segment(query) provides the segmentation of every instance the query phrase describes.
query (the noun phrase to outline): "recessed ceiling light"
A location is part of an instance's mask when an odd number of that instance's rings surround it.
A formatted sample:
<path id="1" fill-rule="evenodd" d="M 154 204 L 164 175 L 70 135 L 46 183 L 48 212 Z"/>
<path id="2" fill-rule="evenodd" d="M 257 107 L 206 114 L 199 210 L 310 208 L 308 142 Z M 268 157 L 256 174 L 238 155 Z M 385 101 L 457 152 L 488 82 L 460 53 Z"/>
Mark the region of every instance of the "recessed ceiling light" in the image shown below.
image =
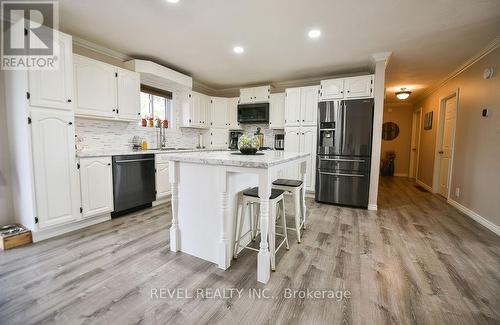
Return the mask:
<path id="1" fill-rule="evenodd" d="M 233 49 L 234 52 L 238 54 L 242 54 L 244 52 L 244 48 L 241 46 L 235 46 Z"/>
<path id="2" fill-rule="evenodd" d="M 309 38 L 317 38 L 321 36 L 321 31 L 317 29 L 312 29 L 314 30 L 310 30 L 308 33 Z"/>
<path id="3" fill-rule="evenodd" d="M 179 0 L 165 0 L 169 3 L 173 3 L 174 4 L 179 2 Z"/>

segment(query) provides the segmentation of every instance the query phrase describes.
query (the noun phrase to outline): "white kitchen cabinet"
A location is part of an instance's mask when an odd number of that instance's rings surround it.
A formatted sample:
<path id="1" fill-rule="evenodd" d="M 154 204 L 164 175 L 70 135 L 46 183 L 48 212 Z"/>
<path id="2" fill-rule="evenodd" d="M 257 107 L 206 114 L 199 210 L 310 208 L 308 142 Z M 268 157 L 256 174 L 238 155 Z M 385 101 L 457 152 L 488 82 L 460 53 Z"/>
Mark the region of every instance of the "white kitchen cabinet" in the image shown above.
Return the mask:
<path id="1" fill-rule="evenodd" d="M 318 86 L 313 86 L 309 87 L 301 87 L 301 102 L 300 106 L 301 126 L 315 126 L 317 123 L 317 119 L 319 88 Z"/>
<path id="2" fill-rule="evenodd" d="M 228 139 L 229 135 L 228 130 L 227 128 L 214 128 L 210 129 L 210 148 L 213 149 L 227 149 L 228 147 Z"/>
<path id="3" fill-rule="evenodd" d="M 171 192 L 171 186 L 169 180 L 169 162 L 160 162 L 162 163 L 157 162 L 156 165 L 156 199 L 159 200 L 168 196 Z"/>
<path id="4" fill-rule="evenodd" d="M 139 119 L 140 115 L 140 75 L 139 73 L 123 69 L 118 69 L 117 72 L 118 112 L 118 119 L 125 120 L 135 121 Z"/>
<path id="5" fill-rule="evenodd" d="M 300 119 L 301 115 L 300 112 L 301 106 L 300 108 L 301 102 L 301 88 L 288 88 L 285 92 L 285 126 L 290 127 L 295 127 L 300 126 Z"/>
<path id="6" fill-rule="evenodd" d="M 75 115 L 93 117 L 116 118 L 118 106 L 117 100 L 116 67 L 99 61 L 90 59 L 79 55 L 74 55 L 74 72 L 75 94 Z"/>
<path id="7" fill-rule="evenodd" d="M 85 218 L 101 215 L 112 212 L 114 208 L 113 197 L 113 182 L 111 157 L 94 157 L 90 158 L 81 158 L 79 163 L 80 167 L 80 183 L 82 207 L 82 217 Z"/>
<path id="8" fill-rule="evenodd" d="M 284 152 L 300 152 L 300 127 L 285 128 L 284 143 L 285 141 L 284 148 Z M 284 173 L 286 179 L 299 179 L 299 171 L 298 166 L 294 165 L 287 168 Z"/>
<path id="9" fill-rule="evenodd" d="M 240 104 L 256 103 L 261 102 L 268 102 L 270 98 L 270 86 L 259 86 L 261 87 L 246 88 L 240 89 Z"/>
<path id="10" fill-rule="evenodd" d="M 300 152 L 310 153 L 309 160 L 307 165 L 306 178 L 306 182 L 305 184 L 306 190 L 313 191 L 315 190 L 315 185 L 316 157 L 317 135 L 317 131 L 316 127 L 302 127 L 300 131 Z"/>
<path id="11" fill-rule="evenodd" d="M 285 108 L 285 127 L 309 126 L 313 126 L 317 124 L 317 119 L 318 96 L 319 86 L 309 86 L 311 87 L 290 88 L 286 89 Z"/>
<path id="12" fill-rule="evenodd" d="M 228 123 L 229 129 L 233 130 L 237 130 L 241 129 L 241 127 L 237 119 L 237 115 L 238 107 L 237 109 L 239 98 L 237 97 L 233 98 L 229 98 L 228 101 Z"/>
<path id="13" fill-rule="evenodd" d="M 210 128 L 210 98 L 204 94 L 198 93 L 193 91 L 188 94 L 188 98 L 183 102 L 183 127 L 202 128 Z"/>
<path id="14" fill-rule="evenodd" d="M 220 97 L 210 97 L 210 112 L 211 112 L 210 116 L 211 120 L 210 124 L 211 128 L 229 128 L 228 113 L 228 99 Z"/>
<path id="15" fill-rule="evenodd" d="M 56 54 L 58 65 L 57 69 L 53 70 L 29 70 L 29 100 L 31 106 L 54 108 L 68 110 L 72 110 L 74 97 L 73 82 L 73 65 L 72 42 L 72 37 L 58 31 L 54 50 Z"/>
<path id="16" fill-rule="evenodd" d="M 270 108 L 269 129 L 284 129 L 285 111 L 285 93 L 270 94 Z"/>
<path id="17" fill-rule="evenodd" d="M 346 78 L 345 81 L 345 98 L 356 98 L 373 97 L 373 78 L 372 74 L 367 76 L 362 76 Z"/>
<path id="18" fill-rule="evenodd" d="M 321 81 L 320 92 L 320 100 L 324 101 L 328 100 L 343 99 L 344 97 L 344 79 L 332 79 L 328 80 L 323 80 Z"/>
<path id="19" fill-rule="evenodd" d="M 54 109 L 44 109 L 42 110 L 32 110 L 30 114 L 31 124 L 31 136 L 34 182 L 38 227 L 42 229 L 67 223 L 80 218 L 80 194 L 78 182 L 78 172 L 75 157 L 74 132 L 74 121 L 73 112 L 67 112 Z"/>
<path id="20" fill-rule="evenodd" d="M 211 107 L 210 106 L 210 97 L 206 95 L 202 94 L 200 94 L 199 118 L 201 127 L 206 128 L 210 127 L 210 118 L 211 120 L 210 111 Z"/>

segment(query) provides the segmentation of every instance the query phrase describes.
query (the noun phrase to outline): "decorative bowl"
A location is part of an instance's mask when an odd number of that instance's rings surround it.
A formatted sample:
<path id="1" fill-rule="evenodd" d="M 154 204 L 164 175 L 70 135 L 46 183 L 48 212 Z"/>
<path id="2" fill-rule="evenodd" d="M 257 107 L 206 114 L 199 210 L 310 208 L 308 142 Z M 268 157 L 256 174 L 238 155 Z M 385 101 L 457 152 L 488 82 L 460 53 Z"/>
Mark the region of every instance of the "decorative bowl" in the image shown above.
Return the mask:
<path id="1" fill-rule="evenodd" d="M 243 135 L 239 138 L 238 143 L 238 148 L 242 154 L 249 155 L 255 155 L 259 148 L 259 142 L 257 138 L 253 136 L 247 135 Z"/>

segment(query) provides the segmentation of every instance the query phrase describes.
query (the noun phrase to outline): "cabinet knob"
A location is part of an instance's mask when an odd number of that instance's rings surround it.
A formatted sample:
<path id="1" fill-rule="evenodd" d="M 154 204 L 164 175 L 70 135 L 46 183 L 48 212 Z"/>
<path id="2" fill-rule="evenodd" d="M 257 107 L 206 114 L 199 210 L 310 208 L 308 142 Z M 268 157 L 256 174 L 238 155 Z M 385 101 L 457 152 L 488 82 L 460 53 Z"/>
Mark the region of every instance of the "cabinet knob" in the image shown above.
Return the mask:
<path id="1" fill-rule="evenodd" d="M 116 112 L 116 109 L 111 110 L 114 112 Z"/>
<path id="2" fill-rule="evenodd" d="M 106 164 L 109 166 L 111 166 L 111 163 Z"/>
<path id="3" fill-rule="evenodd" d="M 68 99 L 67 102 L 70 103 L 73 101 L 70 99 Z"/>
<path id="4" fill-rule="evenodd" d="M 69 126 L 70 125 L 74 124 L 72 122 L 68 122 Z"/>

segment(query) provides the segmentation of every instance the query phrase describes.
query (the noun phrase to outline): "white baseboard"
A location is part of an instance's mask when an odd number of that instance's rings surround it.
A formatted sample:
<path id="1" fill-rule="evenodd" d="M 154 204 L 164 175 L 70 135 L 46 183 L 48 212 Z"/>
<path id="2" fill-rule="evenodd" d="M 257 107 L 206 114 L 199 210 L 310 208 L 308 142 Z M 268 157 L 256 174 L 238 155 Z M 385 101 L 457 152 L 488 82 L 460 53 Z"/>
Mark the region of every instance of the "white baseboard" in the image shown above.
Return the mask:
<path id="1" fill-rule="evenodd" d="M 395 173 L 394 176 L 397 177 L 407 177 L 409 176 L 408 173 Z"/>
<path id="2" fill-rule="evenodd" d="M 76 230 L 83 228 L 103 222 L 111 220 L 111 216 L 108 212 L 108 214 L 103 215 L 81 220 L 68 224 L 59 226 L 52 228 L 39 230 L 37 231 L 33 231 L 33 242 L 36 242 L 60 235 Z"/>
<path id="3" fill-rule="evenodd" d="M 448 203 L 453 206 L 464 214 L 477 222 L 490 230 L 496 234 L 496 235 L 500 236 L 500 227 L 494 224 L 488 220 L 481 216 L 475 212 L 457 202 L 451 199 L 448 199 Z"/>
<path id="4" fill-rule="evenodd" d="M 154 207 L 159 205 L 164 204 L 170 201 L 171 201 L 171 195 L 168 195 L 168 196 L 161 198 L 157 199 L 157 200 L 152 202 L 152 206 Z"/>
<path id="5" fill-rule="evenodd" d="M 415 179 L 416 183 L 431 193 L 433 193 L 432 189 L 433 188 L 429 186 L 421 181 L 417 179 L 416 180 Z"/>
<path id="6" fill-rule="evenodd" d="M 376 204 L 368 204 L 368 210 L 375 211 L 377 211 L 378 207 Z"/>

